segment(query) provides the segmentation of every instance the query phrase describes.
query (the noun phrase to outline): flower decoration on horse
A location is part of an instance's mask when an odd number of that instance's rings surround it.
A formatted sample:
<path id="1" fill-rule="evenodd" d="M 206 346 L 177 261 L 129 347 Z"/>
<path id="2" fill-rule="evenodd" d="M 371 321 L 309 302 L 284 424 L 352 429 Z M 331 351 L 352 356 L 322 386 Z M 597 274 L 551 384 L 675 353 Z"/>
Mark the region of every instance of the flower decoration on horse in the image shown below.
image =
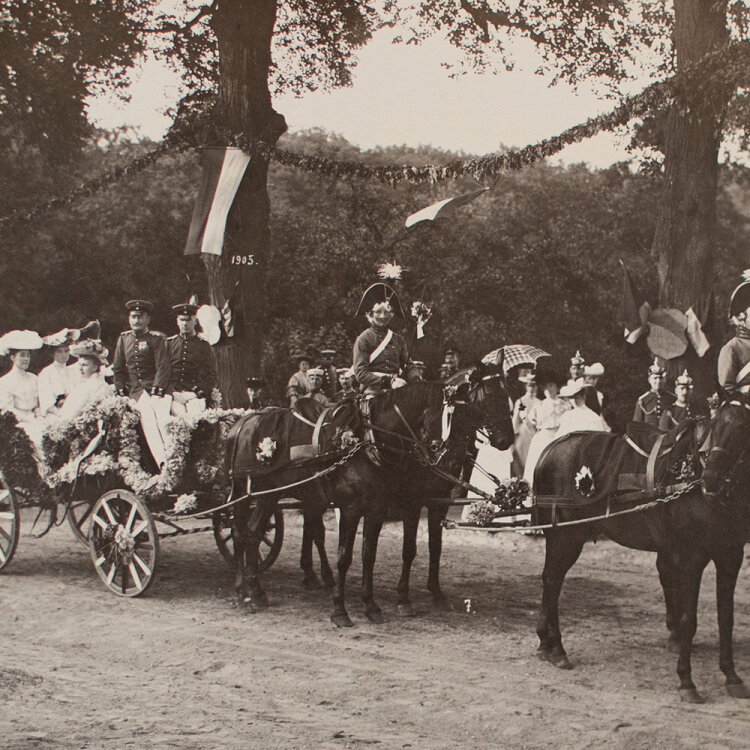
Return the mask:
<path id="1" fill-rule="evenodd" d="M 267 462 L 271 460 L 276 450 L 277 444 L 272 438 L 267 436 L 262 439 L 257 446 L 256 455 L 258 460 L 262 462 Z"/>

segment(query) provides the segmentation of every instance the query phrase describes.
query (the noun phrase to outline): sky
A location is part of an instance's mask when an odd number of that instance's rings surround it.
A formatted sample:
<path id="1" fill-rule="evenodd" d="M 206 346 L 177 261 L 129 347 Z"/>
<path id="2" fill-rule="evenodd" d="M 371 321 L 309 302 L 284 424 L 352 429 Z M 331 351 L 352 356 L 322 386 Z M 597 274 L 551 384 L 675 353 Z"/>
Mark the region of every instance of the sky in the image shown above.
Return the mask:
<path id="1" fill-rule="evenodd" d="M 341 135 L 363 149 L 389 145 L 430 146 L 478 155 L 494 152 L 501 146 L 521 147 L 555 135 L 569 127 L 615 107 L 615 102 L 586 89 L 576 92 L 563 83 L 550 88 L 546 80 L 532 73 L 539 63 L 530 44 L 518 47 L 516 70 L 495 75 L 474 73 L 451 78 L 440 62 L 457 60 L 457 52 L 444 40 L 434 38 L 419 46 L 391 45 L 389 31 L 378 32 L 370 43 L 360 51 L 352 87 L 326 92 L 311 92 L 300 98 L 285 94 L 274 101 L 275 109 L 285 115 L 290 131 L 319 128 Z M 89 103 L 90 116 L 102 127 L 133 125 L 141 135 L 159 139 L 171 122 L 162 110 L 176 103 L 180 94 L 177 76 L 152 60 L 133 75 L 132 100 L 128 105 L 111 98 L 100 98 Z M 585 162 L 598 168 L 629 157 L 615 135 L 602 134 L 585 142 L 568 147 L 551 161 L 567 163 Z"/>

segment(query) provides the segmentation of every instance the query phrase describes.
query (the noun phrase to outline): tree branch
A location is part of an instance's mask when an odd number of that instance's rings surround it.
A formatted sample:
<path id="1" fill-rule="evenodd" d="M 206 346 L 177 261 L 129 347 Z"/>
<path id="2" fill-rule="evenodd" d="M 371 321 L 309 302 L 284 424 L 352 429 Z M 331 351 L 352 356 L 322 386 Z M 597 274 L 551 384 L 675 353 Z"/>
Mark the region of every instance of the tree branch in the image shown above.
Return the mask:
<path id="1" fill-rule="evenodd" d="M 165 21 L 161 26 L 152 28 L 143 28 L 144 33 L 173 33 L 184 34 L 193 27 L 203 18 L 213 14 L 217 0 L 213 0 L 212 4 L 202 6 L 193 18 L 187 21 L 184 25 L 180 25 L 174 22 L 169 22 Z"/>
<path id="2" fill-rule="evenodd" d="M 524 32 L 536 44 L 544 46 L 549 45 L 550 41 L 542 34 L 536 31 L 533 26 L 521 19 L 511 17 L 510 12 L 490 9 L 484 0 L 479 7 L 473 5 L 467 0 L 460 0 L 461 7 L 482 31 L 484 43 L 489 41 L 489 24 L 496 28 L 503 28 L 514 29 Z"/>

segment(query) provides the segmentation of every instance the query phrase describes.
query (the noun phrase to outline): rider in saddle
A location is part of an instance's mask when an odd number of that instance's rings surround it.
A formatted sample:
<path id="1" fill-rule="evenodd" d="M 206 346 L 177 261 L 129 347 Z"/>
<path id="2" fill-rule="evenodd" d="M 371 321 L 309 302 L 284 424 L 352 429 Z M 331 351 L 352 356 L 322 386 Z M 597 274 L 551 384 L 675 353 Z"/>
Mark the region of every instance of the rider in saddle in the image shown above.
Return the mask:
<path id="1" fill-rule="evenodd" d="M 727 396 L 732 397 L 739 395 L 747 396 L 750 391 L 750 329 L 747 324 L 750 317 L 750 268 L 743 273 L 744 281 L 736 287 L 731 297 L 729 314 L 731 323 L 735 328 L 735 336 L 724 345 L 719 354 L 717 365 L 717 372 L 719 384 L 724 390 Z"/>
<path id="2" fill-rule="evenodd" d="M 693 379 L 689 375 L 686 369 L 682 374 L 675 379 L 675 390 L 676 400 L 674 404 L 663 413 L 660 419 L 659 426 L 660 430 L 667 432 L 675 427 L 683 421 L 693 416 L 693 410 L 690 402 L 693 390 Z"/>
<path id="3" fill-rule="evenodd" d="M 400 300 L 395 290 L 387 284 L 379 282 L 370 286 L 363 294 L 356 315 L 364 314 L 370 326 L 358 336 L 353 348 L 353 370 L 363 395 L 360 404 L 363 415 L 369 417 L 369 400 L 376 394 L 386 389 L 400 387 L 411 381 L 421 380 L 418 370 L 410 358 L 404 338 L 389 327 L 394 316 L 405 318 Z"/>
<path id="4" fill-rule="evenodd" d="M 648 424 L 658 428 L 663 413 L 674 405 L 675 397 L 665 389 L 666 379 L 666 371 L 660 364 L 657 357 L 648 369 L 648 379 L 651 389 L 639 397 L 636 404 L 632 421 Z"/>

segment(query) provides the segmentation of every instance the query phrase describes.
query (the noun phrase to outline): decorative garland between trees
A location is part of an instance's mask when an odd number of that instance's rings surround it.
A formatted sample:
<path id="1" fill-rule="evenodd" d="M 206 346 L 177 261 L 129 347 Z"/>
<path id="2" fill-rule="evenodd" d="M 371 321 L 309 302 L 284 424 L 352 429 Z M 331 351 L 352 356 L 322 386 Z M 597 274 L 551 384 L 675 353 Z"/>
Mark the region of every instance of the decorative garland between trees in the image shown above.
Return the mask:
<path id="1" fill-rule="evenodd" d="M 679 104 L 688 112 L 691 108 L 691 101 L 700 101 L 702 92 L 706 87 L 746 85 L 750 68 L 750 42 L 732 42 L 727 46 L 709 53 L 695 63 L 686 66 L 684 71 L 665 80 L 648 86 L 638 94 L 625 98 L 622 104 L 609 112 L 589 119 L 564 131 L 558 135 L 523 148 L 494 153 L 478 158 L 454 161 L 445 165 L 410 166 L 406 165 L 389 165 L 370 167 L 360 162 L 332 159 L 281 149 L 245 135 L 222 131 L 211 124 L 209 111 L 182 112 L 160 146 L 126 165 L 120 166 L 62 196 L 56 196 L 31 208 L 18 209 L 0 219 L 0 229 L 30 221 L 47 212 L 98 192 L 124 177 L 134 175 L 146 169 L 168 151 L 200 147 L 195 134 L 208 131 L 218 135 L 220 143 L 240 148 L 252 158 L 275 161 L 285 166 L 341 179 L 374 179 L 394 187 L 404 181 L 412 184 L 435 183 L 467 177 L 480 181 L 494 178 L 507 171 L 519 170 L 540 160 L 554 155 L 566 147 L 592 137 L 603 131 L 611 131 L 626 124 L 633 119 L 657 111 L 668 104 Z"/>

